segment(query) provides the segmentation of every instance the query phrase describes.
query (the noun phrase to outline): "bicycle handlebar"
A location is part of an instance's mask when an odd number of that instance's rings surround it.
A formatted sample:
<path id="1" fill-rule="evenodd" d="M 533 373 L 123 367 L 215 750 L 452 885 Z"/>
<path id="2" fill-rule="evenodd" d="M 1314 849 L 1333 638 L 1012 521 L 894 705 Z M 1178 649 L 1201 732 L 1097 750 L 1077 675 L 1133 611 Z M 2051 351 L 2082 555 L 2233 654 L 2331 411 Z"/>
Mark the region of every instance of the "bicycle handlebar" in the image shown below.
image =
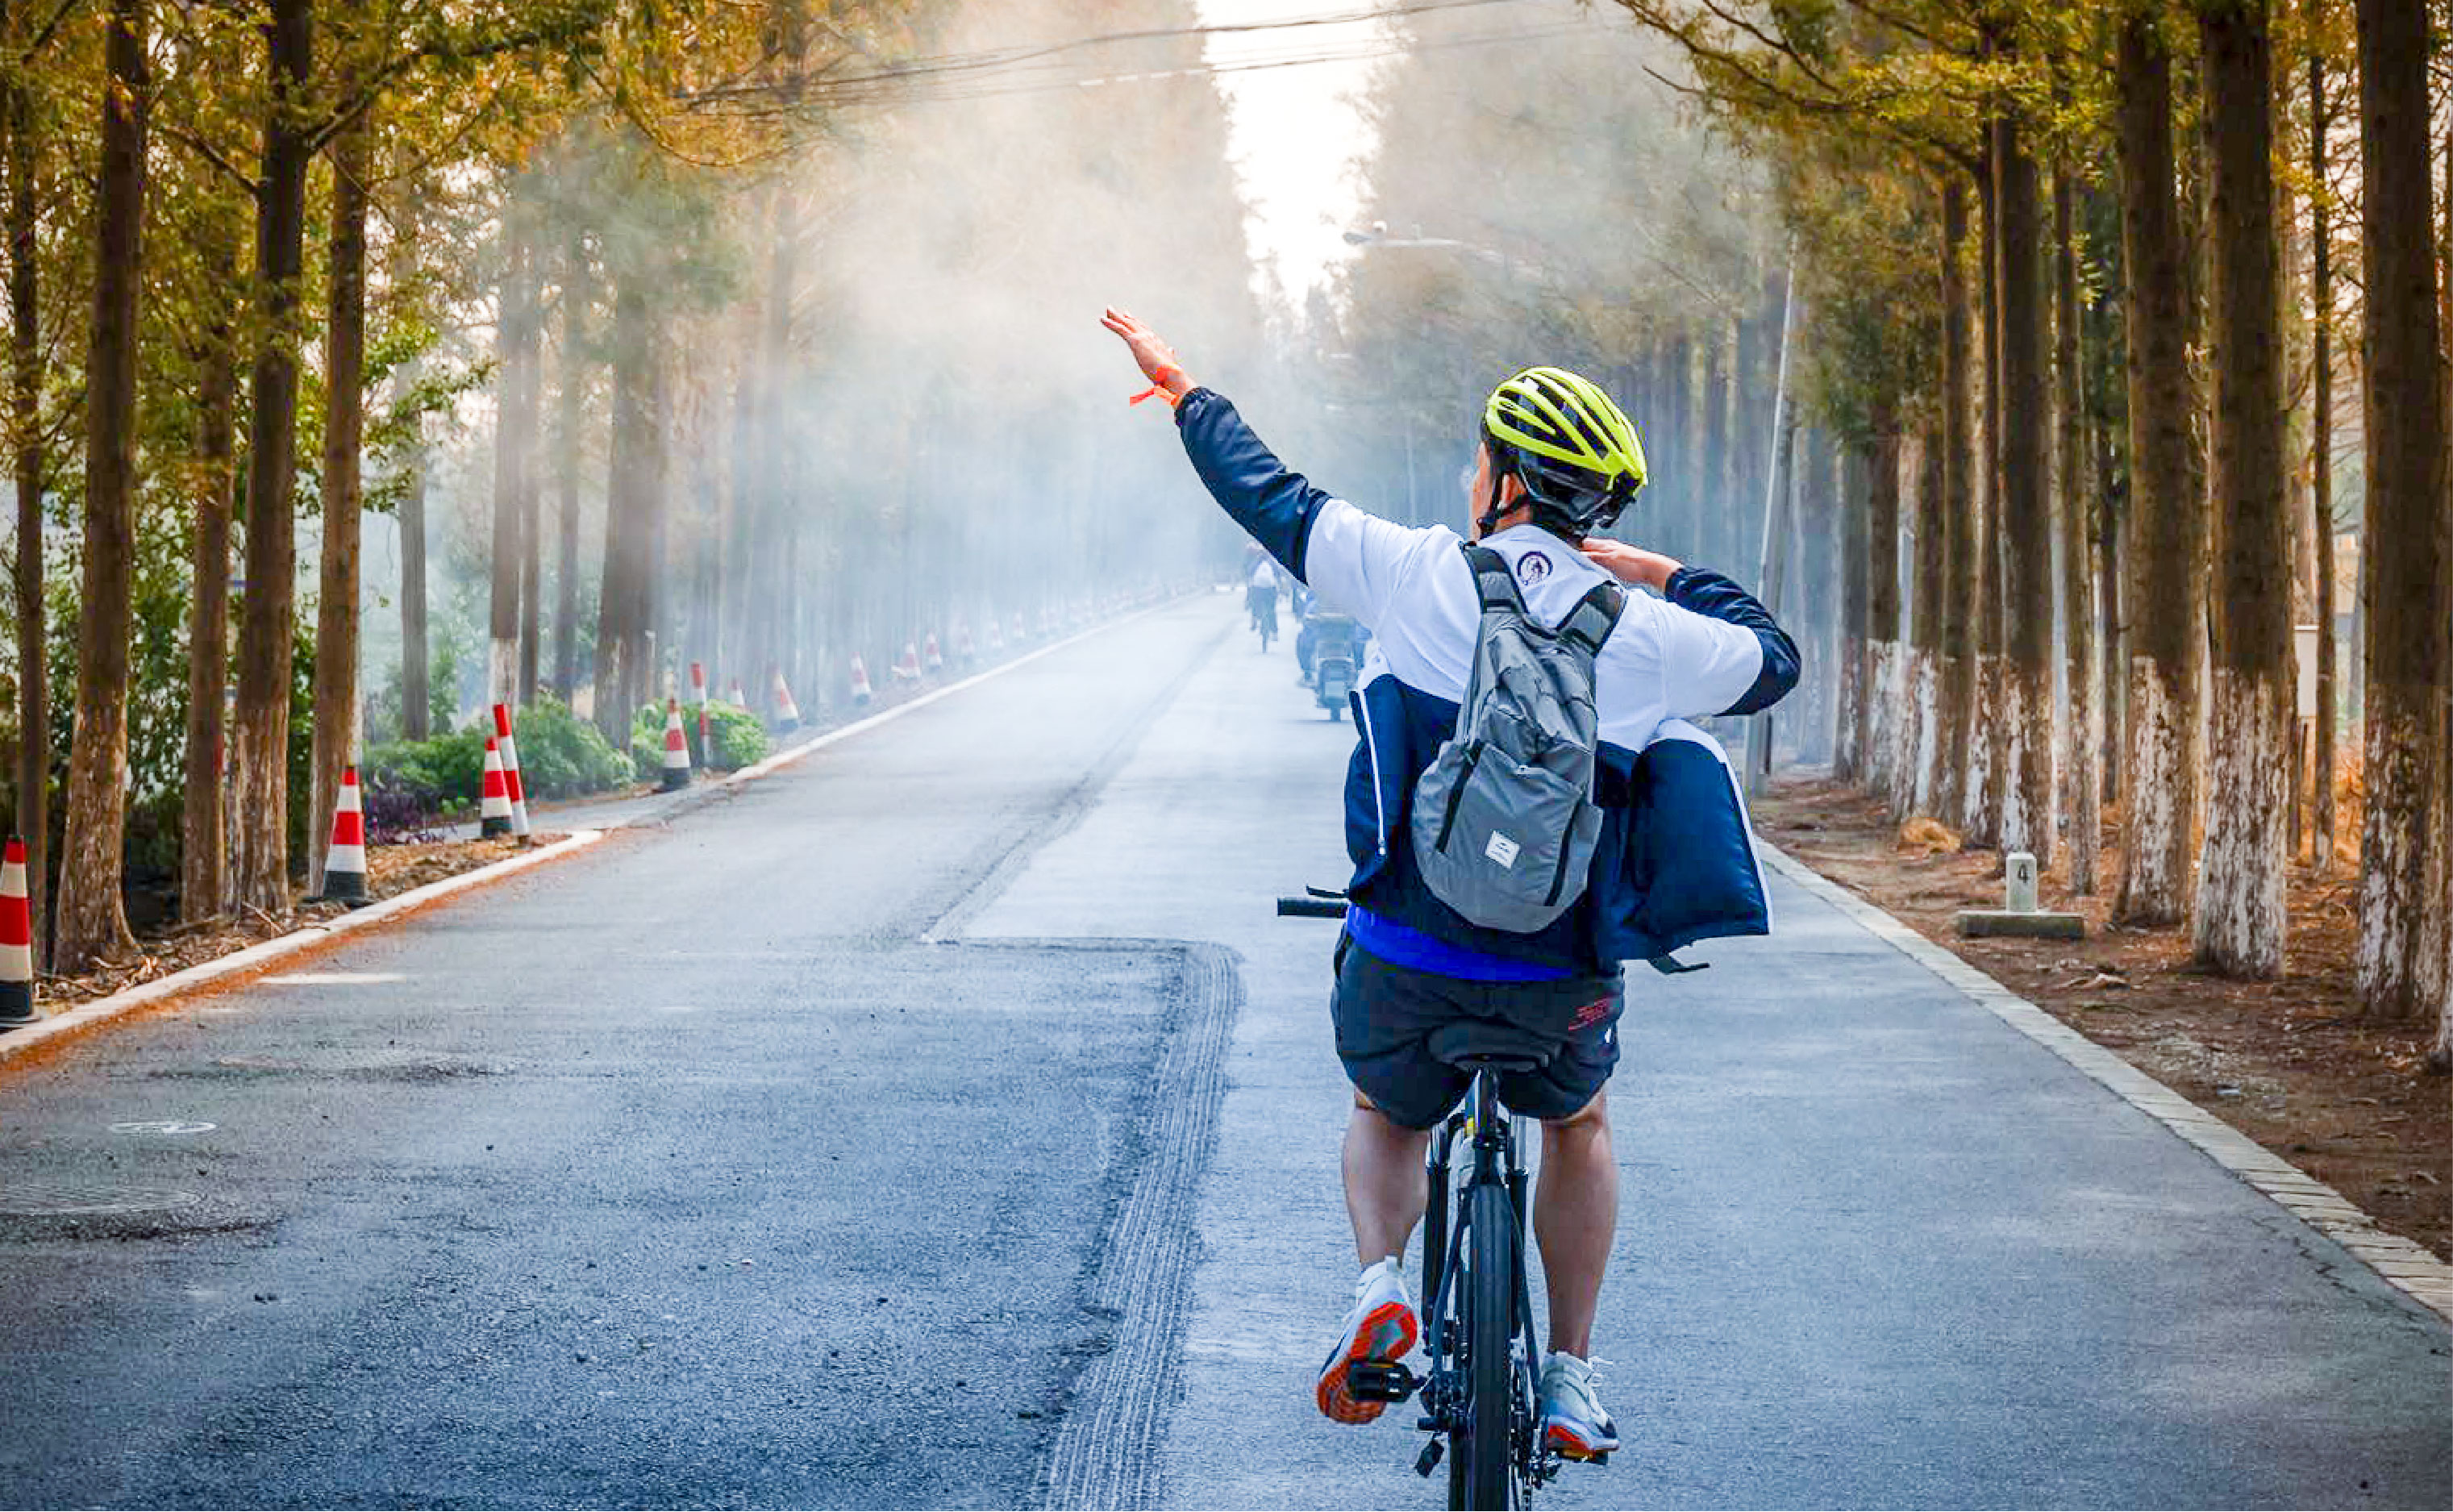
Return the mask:
<path id="1" fill-rule="evenodd" d="M 1282 896 L 1276 902 L 1276 913 L 1282 917 L 1315 917 L 1343 919 L 1346 912 L 1346 902 L 1342 898 L 1296 897 Z"/>

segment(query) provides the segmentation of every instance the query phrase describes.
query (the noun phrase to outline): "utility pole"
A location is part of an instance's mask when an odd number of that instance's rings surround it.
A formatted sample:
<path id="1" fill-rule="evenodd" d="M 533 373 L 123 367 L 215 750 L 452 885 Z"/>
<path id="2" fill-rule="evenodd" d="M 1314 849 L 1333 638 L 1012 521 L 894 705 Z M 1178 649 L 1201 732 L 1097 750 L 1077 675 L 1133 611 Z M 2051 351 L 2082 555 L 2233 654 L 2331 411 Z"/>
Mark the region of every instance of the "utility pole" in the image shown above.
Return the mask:
<path id="1" fill-rule="evenodd" d="M 1776 617 L 1780 611 L 1788 541 L 1785 485 L 1797 424 L 1788 394 L 1792 348 L 1799 304 L 1795 289 L 1796 240 L 1793 233 L 1788 248 L 1768 466 L 1766 471 L 1764 520 L 1757 581 L 1765 608 Z M 1773 714 L 1768 709 L 1753 716 L 1746 745 L 1747 792 L 1760 795 L 1767 782 L 1772 764 Z"/>

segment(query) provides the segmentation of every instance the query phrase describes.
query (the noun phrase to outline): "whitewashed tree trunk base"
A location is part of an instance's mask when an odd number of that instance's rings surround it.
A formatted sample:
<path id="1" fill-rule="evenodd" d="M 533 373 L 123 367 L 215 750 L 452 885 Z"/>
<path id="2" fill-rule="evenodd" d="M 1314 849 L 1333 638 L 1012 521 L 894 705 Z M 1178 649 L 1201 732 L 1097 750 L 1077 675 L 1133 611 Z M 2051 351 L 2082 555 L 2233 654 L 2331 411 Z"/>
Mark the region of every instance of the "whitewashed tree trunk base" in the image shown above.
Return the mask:
<path id="1" fill-rule="evenodd" d="M 2208 759 L 2207 810 L 2194 918 L 2193 944 L 2198 962 L 2225 976 L 2268 979 L 2281 973 L 2285 933 L 2290 704 L 2280 675 L 2262 678 L 2231 668 L 2215 668 Z"/>
<path id="2" fill-rule="evenodd" d="M 2131 758 L 2124 788 L 2127 796 L 2124 872 L 2116 916 L 2124 923 L 2153 925 L 2176 925 L 2185 917 L 2187 875 L 2186 846 L 2191 827 L 2192 773 L 2189 768 L 2191 701 L 2184 695 L 2177 676 L 2170 676 L 2149 658 L 2134 658 L 2130 680 Z"/>

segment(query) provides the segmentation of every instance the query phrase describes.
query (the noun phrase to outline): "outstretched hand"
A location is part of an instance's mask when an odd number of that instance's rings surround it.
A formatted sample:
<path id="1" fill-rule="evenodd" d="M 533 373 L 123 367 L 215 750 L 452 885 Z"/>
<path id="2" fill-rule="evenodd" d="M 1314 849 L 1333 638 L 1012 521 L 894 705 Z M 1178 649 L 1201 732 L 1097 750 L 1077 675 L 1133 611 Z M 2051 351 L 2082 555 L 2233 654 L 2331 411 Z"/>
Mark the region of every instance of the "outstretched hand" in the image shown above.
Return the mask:
<path id="1" fill-rule="evenodd" d="M 1652 587 L 1656 591 L 1665 592 L 1668 579 L 1684 566 L 1674 559 L 1629 545 L 1601 537 L 1588 537 L 1582 542 L 1580 548 L 1585 556 L 1623 583 Z"/>
<path id="2" fill-rule="evenodd" d="M 1124 340 L 1146 377 L 1172 402 L 1179 400 L 1195 386 L 1180 365 L 1171 348 L 1148 327 L 1130 314 L 1109 307 L 1103 312 L 1102 325 Z"/>

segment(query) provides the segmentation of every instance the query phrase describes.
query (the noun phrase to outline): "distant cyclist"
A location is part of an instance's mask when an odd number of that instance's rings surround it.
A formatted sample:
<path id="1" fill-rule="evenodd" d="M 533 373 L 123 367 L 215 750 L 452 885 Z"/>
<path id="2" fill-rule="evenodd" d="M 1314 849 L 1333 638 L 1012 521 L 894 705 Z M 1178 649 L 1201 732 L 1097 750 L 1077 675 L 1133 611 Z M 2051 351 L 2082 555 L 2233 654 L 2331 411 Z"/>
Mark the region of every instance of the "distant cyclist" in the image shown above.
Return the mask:
<path id="1" fill-rule="evenodd" d="M 1247 549 L 1246 560 L 1246 603 L 1250 624 L 1259 634 L 1264 652 L 1276 634 L 1277 623 L 1276 604 L 1279 587 L 1279 567 L 1265 550 L 1255 547 Z"/>
<path id="2" fill-rule="evenodd" d="M 1624 960 L 1656 961 L 1699 939 L 1767 932 L 1768 914 L 1741 801 L 1721 750 L 1686 719 L 1765 709 L 1796 685 L 1797 647 L 1761 605 L 1726 577 L 1589 533 L 1613 524 L 1645 479 L 1642 450 L 1628 420 L 1596 385 L 1557 368 L 1529 368 L 1498 386 L 1484 408 L 1466 511 L 1468 540 L 1498 553 L 1529 618 L 1555 628 L 1611 578 L 1662 595 L 1626 594 L 1591 662 L 1600 751 L 1593 790 L 1603 820 L 1579 898 L 1547 926 L 1522 934 L 1477 925 L 1431 893 L 1411 844 L 1414 787 L 1457 726 L 1483 617 L 1483 589 L 1451 528 L 1404 528 L 1323 491 L 1278 461 L 1224 397 L 1191 382 L 1166 343 L 1135 318 L 1110 308 L 1105 319 L 1170 404 L 1193 467 L 1226 512 L 1328 608 L 1350 615 L 1371 631 L 1345 804 L 1351 907 L 1338 948 L 1332 1014 L 1337 1048 L 1354 1091 L 1342 1164 L 1359 1263 L 1354 1303 L 1317 1378 L 1316 1403 L 1332 1420 L 1368 1422 L 1383 1410 L 1346 1388 L 1354 1363 L 1403 1358 L 1420 1332 L 1400 1259 L 1424 1208 L 1426 1141 L 1469 1085 L 1460 1054 L 1509 1055 L 1543 1064 L 1502 1079 L 1506 1104 L 1545 1125 L 1533 1220 L 1548 1300 L 1549 1341 L 1540 1381 L 1544 1440 L 1564 1456 L 1587 1460 L 1619 1446 L 1589 1365 L 1591 1331 L 1615 1227 L 1618 1184 L 1604 1087 L 1618 1060 Z"/>

